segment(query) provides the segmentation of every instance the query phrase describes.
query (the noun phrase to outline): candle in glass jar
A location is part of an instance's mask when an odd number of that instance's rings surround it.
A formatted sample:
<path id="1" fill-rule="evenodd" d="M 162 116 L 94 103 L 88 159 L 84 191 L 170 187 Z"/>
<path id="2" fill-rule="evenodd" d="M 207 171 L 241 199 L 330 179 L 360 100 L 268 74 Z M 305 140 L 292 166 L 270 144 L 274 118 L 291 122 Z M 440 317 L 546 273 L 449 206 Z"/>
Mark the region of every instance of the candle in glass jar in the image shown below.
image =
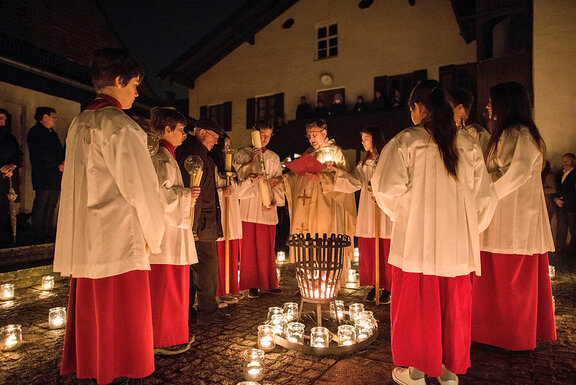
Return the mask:
<path id="1" fill-rule="evenodd" d="M 356 321 L 357 319 L 364 310 L 364 305 L 360 303 L 354 303 L 349 306 L 349 313 L 350 319 Z"/>
<path id="2" fill-rule="evenodd" d="M 262 325 L 258 326 L 258 347 L 264 351 L 270 351 L 274 349 L 276 345 L 274 341 L 274 326 L 265 324 L 267 325 Z"/>
<path id="3" fill-rule="evenodd" d="M 14 284 L 10 284 L 8 283 L 0 286 L 0 300 L 10 300 L 14 298 Z"/>
<path id="4" fill-rule="evenodd" d="M 356 341 L 356 329 L 354 326 L 350 325 L 340 325 L 338 328 L 339 346 L 348 346 L 354 344 Z"/>
<path id="5" fill-rule="evenodd" d="M 22 334 L 21 325 L 8 325 L 0 328 L 0 350 L 5 351 L 11 351 L 15 350 L 21 346 L 22 342 Z"/>
<path id="6" fill-rule="evenodd" d="M 319 326 L 311 329 L 310 340 L 310 346 L 317 348 L 324 348 L 328 347 L 330 339 L 329 329 Z"/>
<path id="7" fill-rule="evenodd" d="M 356 282 L 356 270 L 352 268 L 350 268 L 348 274 L 348 281 L 351 282 Z"/>
<path id="8" fill-rule="evenodd" d="M 59 307 L 55 308 L 51 308 L 49 311 L 49 327 L 52 329 L 56 329 L 63 328 L 66 324 L 66 308 L 64 307 Z"/>
<path id="9" fill-rule="evenodd" d="M 556 278 L 555 277 L 555 267 L 553 265 L 549 265 L 549 277 L 552 279 Z"/>
<path id="10" fill-rule="evenodd" d="M 304 338 L 305 325 L 303 323 L 297 322 L 291 322 L 287 324 L 286 329 L 286 339 L 291 342 L 296 343 L 302 343 Z"/>
<path id="11" fill-rule="evenodd" d="M 278 251 L 277 256 L 277 262 L 285 262 L 286 258 L 285 252 L 283 251 Z"/>
<path id="12" fill-rule="evenodd" d="M 286 318 L 286 322 L 288 322 L 295 321 L 298 315 L 298 304 L 294 302 L 286 302 L 288 303 L 284 303 L 283 308 L 284 314 Z"/>
<path id="13" fill-rule="evenodd" d="M 43 276 L 41 286 L 42 290 L 53 290 L 54 288 L 54 277 L 52 276 Z"/>
<path id="14" fill-rule="evenodd" d="M 244 367 L 245 376 L 246 380 L 255 381 L 261 380 L 264 376 L 264 351 L 260 349 L 248 349 L 244 354 L 244 358 L 245 362 Z"/>
<path id="15" fill-rule="evenodd" d="M 334 319 L 342 320 L 344 316 L 344 308 L 345 310 L 344 302 L 341 300 L 334 300 L 334 301 L 330 303 L 330 307 L 331 317 Z"/>

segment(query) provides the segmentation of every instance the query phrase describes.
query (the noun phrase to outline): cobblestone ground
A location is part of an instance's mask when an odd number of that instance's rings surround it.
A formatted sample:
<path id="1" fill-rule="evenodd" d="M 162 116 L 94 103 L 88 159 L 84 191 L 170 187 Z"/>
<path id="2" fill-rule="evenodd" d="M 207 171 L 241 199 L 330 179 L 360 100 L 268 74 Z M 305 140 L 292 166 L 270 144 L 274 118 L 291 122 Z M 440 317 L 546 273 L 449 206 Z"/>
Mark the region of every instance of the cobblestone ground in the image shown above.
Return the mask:
<path id="1" fill-rule="evenodd" d="M 241 354 L 245 349 L 256 346 L 257 326 L 266 318 L 268 306 L 279 306 L 288 301 L 299 301 L 295 294 L 294 265 L 282 265 L 281 270 L 281 287 L 285 290 L 283 295 L 265 295 L 258 299 L 242 298 L 239 304 L 227 308 L 232 317 L 229 324 L 218 327 L 190 327 L 197 340 L 189 351 L 179 356 L 156 356 L 156 372 L 144 380 L 143 384 L 235 384 L 243 380 Z M 553 281 L 553 292 L 555 297 L 558 340 L 550 343 L 540 343 L 534 351 L 513 352 L 478 344 L 472 344 L 471 358 L 472 366 L 460 380 L 460 384 L 576 384 L 576 255 L 557 256 L 551 255 L 550 260 L 556 268 L 556 277 Z M 61 280 L 54 291 L 46 294 L 35 288 L 19 289 L 14 303 L 0 303 L 0 326 L 11 323 L 20 323 L 24 329 L 23 346 L 16 352 L 0 352 L 0 384 L 89 384 L 87 380 L 78 380 L 73 376 L 59 376 L 59 368 L 64 334 L 64 330 L 50 330 L 47 325 L 48 311 L 50 307 L 67 306 L 67 280 Z M 393 366 L 390 348 L 389 306 L 366 305 L 368 310 L 372 310 L 379 321 L 379 335 L 377 341 L 364 350 L 352 355 L 319 357 L 306 355 L 278 347 L 272 352 L 266 354 L 267 374 L 260 384 L 303 384 L 325 385 L 348 384 L 393 384 L 391 373 Z M 348 304 L 361 301 L 368 289 L 343 289 L 338 296 Z M 436 379 L 426 378 L 427 384 L 437 384 Z"/>

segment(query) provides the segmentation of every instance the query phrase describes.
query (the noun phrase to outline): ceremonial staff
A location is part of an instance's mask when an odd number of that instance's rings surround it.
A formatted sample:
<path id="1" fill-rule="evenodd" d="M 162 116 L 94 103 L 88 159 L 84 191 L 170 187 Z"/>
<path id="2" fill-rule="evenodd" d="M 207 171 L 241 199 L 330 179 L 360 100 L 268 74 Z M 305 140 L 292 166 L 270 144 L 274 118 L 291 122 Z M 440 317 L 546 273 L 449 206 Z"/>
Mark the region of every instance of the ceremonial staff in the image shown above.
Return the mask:
<path id="1" fill-rule="evenodd" d="M 184 167 L 188 172 L 190 176 L 190 188 L 199 187 L 202 178 L 203 172 L 203 168 L 204 164 L 202 159 L 197 155 L 189 155 L 184 162 Z M 191 204 L 190 210 L 191 226 L 193 229 L 194 218 L 194 214 L 196 199 L 192 199 Z M 193 238 L 197 239 L 197 235 L 195 233 Z"/>
<path id="2" fill-rule="evenodd" d="M 18 196 L 15 191 L 12 184 L 12 177 L 9 177 L 9 192 L 7 195 L 9 202 L 9 211 L 12 230 L 13 238 L 13 242 L 16 243 L 17 223 L 16 206 L 15 202 Z"/>
<path id="3" fill-rule="evenodd" d="M 229 196 L 224 196 L 224 221 L 225 227 L 224 231 L 225 259 L 225 295 L 229 294 L 230 290 L 230 281 L 229 277 L 230 271 L 230 242 L 229 237 L 230 237 L 229 208 Z M 226 188 L 230 187 L 232 183 L 232 179 L 235 174 L 232 170 L 232 154 L 229 148 L 225 147 L 224 152 L 225 150 L 225 168 Z"/>

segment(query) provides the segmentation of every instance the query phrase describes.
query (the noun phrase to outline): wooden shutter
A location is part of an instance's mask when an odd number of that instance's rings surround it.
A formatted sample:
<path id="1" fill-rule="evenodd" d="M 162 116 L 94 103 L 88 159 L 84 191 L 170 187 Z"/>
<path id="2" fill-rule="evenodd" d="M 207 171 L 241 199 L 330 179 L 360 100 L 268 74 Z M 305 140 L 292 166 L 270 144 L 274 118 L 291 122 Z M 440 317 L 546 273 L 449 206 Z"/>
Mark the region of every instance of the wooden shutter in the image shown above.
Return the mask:
<path id="1" fill-rule="evenodd" d="M 279 93 L 274 95 L 274 118 L 280 117 L 284 118 L 284 93 Z"/>
<path id="2" fill-rule="evenodd" d="M 246 128 L 248 129 L 252 129 L 256 121 L 256 99 L 254 98 L 249 98 L 248 100 L 247 98 L 246 109 Z"/>
<path id="3" fill-rule="evenodd" d="M 232 102 L 227 102 L 223 104 L 223 120 L 222 124 L 225 131 L 231 131 L 232 129 L 231 123 L 232 117 Z"/>

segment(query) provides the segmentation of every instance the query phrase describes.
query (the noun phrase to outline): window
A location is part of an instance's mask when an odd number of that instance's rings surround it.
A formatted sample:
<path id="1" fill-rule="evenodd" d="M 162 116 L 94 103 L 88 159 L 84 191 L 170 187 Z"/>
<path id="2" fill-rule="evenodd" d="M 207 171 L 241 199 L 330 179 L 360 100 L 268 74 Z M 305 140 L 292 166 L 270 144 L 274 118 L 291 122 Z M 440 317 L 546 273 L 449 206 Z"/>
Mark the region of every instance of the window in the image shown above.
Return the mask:
<path id="1" fill-rule="evenodd" d="M 328 58 L 338 56 L 338 29 L 337 24 L 333 24 L 325 25 L 318 26 L 316 30 L 316 44 L 317 59 L 319 60 Z"/>
<path id="2" fill-rule="evenodd" d="M 267 120 L 271 122 L 276 126 L 282 123 L 284 118 L 284 96 L 283 92 L 278 94 L 247 99 L 246 128 L 250 130 L 257 120 Z"/>
<path id="3" fill-rule="evenodd" d="M 334 101 L 334 95 L 339 94 L 342 96 L 342 103 L 346 104 L 345 103 L 345 89 L 343 88 L 337 88 L 339 89 L 335 89 L 320 91 L 317 92 L 317 98 L 318 100 L 322 100 L 325 107 L 329 107 Z"/>
<path id="4" fill-rule="evenodd" d="M 216 105 L 208 106 L 201 106 L 200 111 L 200 118 L 208 118 L 214 121 L 221 128 L 226 131 L 232 131 L 231 122 L 231 106 L 232 102 L 227 102 L 225 103 Z"/>

